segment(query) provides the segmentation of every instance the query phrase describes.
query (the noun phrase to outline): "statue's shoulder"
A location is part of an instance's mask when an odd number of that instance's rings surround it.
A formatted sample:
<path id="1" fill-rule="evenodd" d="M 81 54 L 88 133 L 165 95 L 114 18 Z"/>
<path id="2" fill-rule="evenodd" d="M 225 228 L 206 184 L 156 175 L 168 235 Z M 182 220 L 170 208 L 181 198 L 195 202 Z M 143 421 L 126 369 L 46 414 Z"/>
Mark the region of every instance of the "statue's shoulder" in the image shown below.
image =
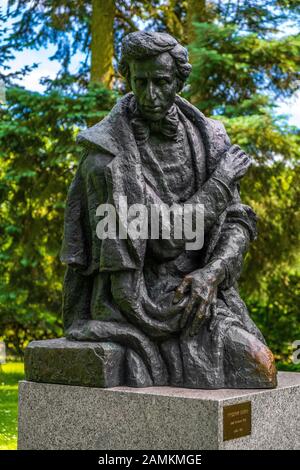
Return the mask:
<path id="1" fill-rule="evenodd" d="M 76 140 L 78 144 L 91 153 L 108 154 L 115 157 L 121 150 L 121 145 L 119 137 L 118 129 L 122 127 L 127 118 L 127 110 L 132 98 L 132 93 L 129 93 L 118 100 L 116 104 L 105 118 L 93 126 L 80 132 L 79 133 Z"/>
<path id="2" fill-rule="evenodd" d="M 219 139 L 224 140 L 227 145 L 229 141 L 229 138 L 224 125 L 220 120 L 207 117 L 197 108 L 188 101 L 180 96 L 176 96 L 176 103 L 184 114 L 198 127 L 206 134 L 209 139 L 214 140 Z"/>
<path id="3" fill-rule="evenodd" d="M 228 145 L 230 144 L 230 140 L 228 136 L 227 132 L 223 123 L 219 120 L 206 117 L 206 124 L 209 131 L 212 139 L 217 140 L 219 139 Z"/>
<path id="4" fill-rule="evenodd" d="M 210 170 L 213 171 L 217 165 L 220 159 L 229 149 L 231 145 L 230 139 L 226 131 L 225 127 L 221 121 L 209 118 L 206 118 L 206 127 L 208 138 L 210 151 L 209 152 L 210 157 L 209 166 Z"/>
<path id="5" fill-rule="evenodd" d="M 186 100 L 178 95 L 176 98 L 176 104 L 185 115 L 199 130 L 203 138 L 208 157 L 208 167 L 211 171 L 214 169 L 218 161 L 231 145 L 230 140 L 223 123 L 219 120 L 206 117 L 201 111 Z"/>

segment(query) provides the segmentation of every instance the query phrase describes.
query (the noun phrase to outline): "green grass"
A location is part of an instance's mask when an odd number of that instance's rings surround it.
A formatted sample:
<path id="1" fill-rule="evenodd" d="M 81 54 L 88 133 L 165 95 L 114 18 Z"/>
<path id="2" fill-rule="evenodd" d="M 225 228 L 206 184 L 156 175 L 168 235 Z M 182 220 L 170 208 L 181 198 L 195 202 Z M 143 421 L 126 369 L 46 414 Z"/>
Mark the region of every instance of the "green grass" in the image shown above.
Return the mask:
<path id="1" fill-rule="evenodd" d="M 18 401 L 18 381 L 24 379 L 24 367 L 22 362 L 9 362 L 1 366 L 0 373 L 0 450 L 13 450 L 17 448 L 17 417 L 18 409 L 17 405 Z"/>

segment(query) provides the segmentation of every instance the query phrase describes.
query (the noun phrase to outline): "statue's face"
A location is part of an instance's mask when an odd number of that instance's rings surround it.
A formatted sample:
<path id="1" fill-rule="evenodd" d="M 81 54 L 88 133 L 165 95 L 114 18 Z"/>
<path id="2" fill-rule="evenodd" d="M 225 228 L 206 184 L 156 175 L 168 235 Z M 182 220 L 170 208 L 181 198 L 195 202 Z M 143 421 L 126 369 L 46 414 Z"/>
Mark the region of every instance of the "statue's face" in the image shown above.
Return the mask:
<path id="1" fill-rule="evenodd" d="M 132 90 L 136 98 L 139 109 L 141 113 L 147 120 L 156 121 L 164 117 L 170 107 L 174 102 L 177 90 L 176 67 L 174 60 L 169 53 L 163 53 L 159 55 L 141 60 L 132 60 L 130 64 L 130 81 Z"/>

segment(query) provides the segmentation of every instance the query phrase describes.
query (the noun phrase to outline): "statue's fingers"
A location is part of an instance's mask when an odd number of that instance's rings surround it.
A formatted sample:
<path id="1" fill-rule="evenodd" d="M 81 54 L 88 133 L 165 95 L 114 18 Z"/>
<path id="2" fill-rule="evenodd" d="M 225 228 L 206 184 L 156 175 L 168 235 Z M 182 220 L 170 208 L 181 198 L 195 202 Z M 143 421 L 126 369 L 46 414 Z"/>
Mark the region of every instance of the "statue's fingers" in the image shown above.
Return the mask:
<path id="1" fill-rule="evenodd" d="M 241 150 L 240 146 L 239 146 L 235 144 L 231 146 L 229 150 L 230 155 L 231 154 L 235 154 L 237 151 Z"/>
<path id="2" fill-rule="evenodd" d="M 200 306 L 198 308 L 191 326 L 190 332 L 190 336 L 194 336 L 198 333 L 203 322 L 208 316 L 209 314 L 210 304 L 206 302 L 201 302 Z"/>
<path id="3" fill-rule="evenodd" d="M 179 302 L 187 291 L 191 283 L 191 279 L 187 277 L 185 277 L 177 288 L 174 295 L 173 302 L 175 304 Z"/>
<path id="4" fill-rule="evenodd" d="M 249 167 L 254 163 L 254 159 L 248 155 L 246 155 L 247 157 L 246 163 L 248 166 Z"/>
<path id="5" fill-rule="evenodd" d="M 240 150 L 236 152 L 235 156 L 238 158 L 241 158 L 248 155 L 246 153 L 244 150 L 240 149 Z"/>
<path id="6" fill-rule="evenodd" d="M 190 313 L 192 310 L 194 303 L 190 300 L 183 313 L 180 322 L 180 328 L 183 329 L 185 327 L 189 317 Z"/>
<path id="7" fill-rule="evenodd" d="M 188 321 L 190 315 L 197 300 L 192 294 L 190 300 L 183 313 L 182 317 L 180 321 L 180 328 L 183 329 L 186 325 Z"/>
<path id="8" fill-rule="evenodd" d="M 189 301 L 189 299 L 188 295 L 185 295 L 180 301 L 175 304 L 176 303 L 172 303 L 170 306 L 169 315 L 170 313 L 170 318 L 172 318 L 176 316 L 178 316 L 178 314 L 183 312 L 187 305 Z"/>
<path id="9" fill-rule="evenodd" d="M 240 161 L 240 165 L 245 166 L 249 166 L 253 163 L 253 159 L 249 156 L 246 154 L 245 154 L 241 156 Z"/>
<path id="10" fill-rule="evenodd" d="M 251 158 L 248 154 L 244 153 L 239 156 L 239 162 L 243 164 L 247 163 L 248 164 L 253 162 L 252 156 Z"/>
<path id="11" fill-rule="evenodd" d="M 243 176 L 248 170 L 252 164 L 253 163 L 253 159 L 247 155 L 243 156 L 245 157 L 242 157 L 240 161 L 239 162 L 237 175 Z"/>

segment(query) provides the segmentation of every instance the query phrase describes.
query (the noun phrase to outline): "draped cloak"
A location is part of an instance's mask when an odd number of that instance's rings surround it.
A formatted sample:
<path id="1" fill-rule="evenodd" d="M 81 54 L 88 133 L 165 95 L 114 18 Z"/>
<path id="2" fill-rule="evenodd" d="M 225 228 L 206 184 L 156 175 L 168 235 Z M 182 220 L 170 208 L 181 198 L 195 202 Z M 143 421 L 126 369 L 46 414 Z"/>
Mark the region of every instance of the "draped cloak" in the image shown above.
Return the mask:
<path id="1" fill-rule="evenodd" d="M 203 388 L 271 386 L 260 378 L 251 382 L 255 365 L 237 347 L 232 338 L 237 328 L 242 341 L 250 343 L 252 337 L 264 344 L 264 339 L 250 317 L 237 289 L 237 280 L 241 271 L 243 258 L 250 241 L 256 237 L 256 217 L 252 209 L 241 202 L 237 184 L 231 191 L 214 173 L 220 159 L 230 147 L 230 141 L 222 124 L 218 121 L 206 118 L 201 112 L 178 95 L 175 102 L 187 134 L 196 174 L 205 161 L 205 181 L 196 178 L 196 202 L 204 204 L 205 241 L 202 250 L 188 252 L 182 248 L 170 257 L 162 260 L 149 257 L 149 241 L 130 237 L 99 240 L 96 229 L 99 219 L 95 211 L 100 204 L 111 203 L 116 209 L 118 226 L 122 224 L 119 215 L 118 197 L 126 195 L 128 206 L 137 203 L 147 205 L 158 197 L 146 178 L 139 145 L 136 140 L 130 118 L 130 110 L 134 97 L 130 92 L 119 101 L 104 120 L 79 134 L 78 142 L 85 150 L 68 193 L 65 216 L 64 236 L 61 254 L 62 261 L 67 264 L 63 297 L 63 317 L 67 337 L 76 340 L 113 342 L 124 345 L 126 353 L 127 384 L 134 386 L 167 385 Z M 182 330 L 179 325 L 184 308 L 181 303 L 173 305 L 174 291 L 185 275 L 206 265 L 215 259 L 223 259 L 226 271 L 225 280 L 218 286 L 217 315 L 214 324 L 205 321 L 197 335 L 189 336 L 189 327 Z M 168 246 L 172 253 L 172 240 Z"/>

